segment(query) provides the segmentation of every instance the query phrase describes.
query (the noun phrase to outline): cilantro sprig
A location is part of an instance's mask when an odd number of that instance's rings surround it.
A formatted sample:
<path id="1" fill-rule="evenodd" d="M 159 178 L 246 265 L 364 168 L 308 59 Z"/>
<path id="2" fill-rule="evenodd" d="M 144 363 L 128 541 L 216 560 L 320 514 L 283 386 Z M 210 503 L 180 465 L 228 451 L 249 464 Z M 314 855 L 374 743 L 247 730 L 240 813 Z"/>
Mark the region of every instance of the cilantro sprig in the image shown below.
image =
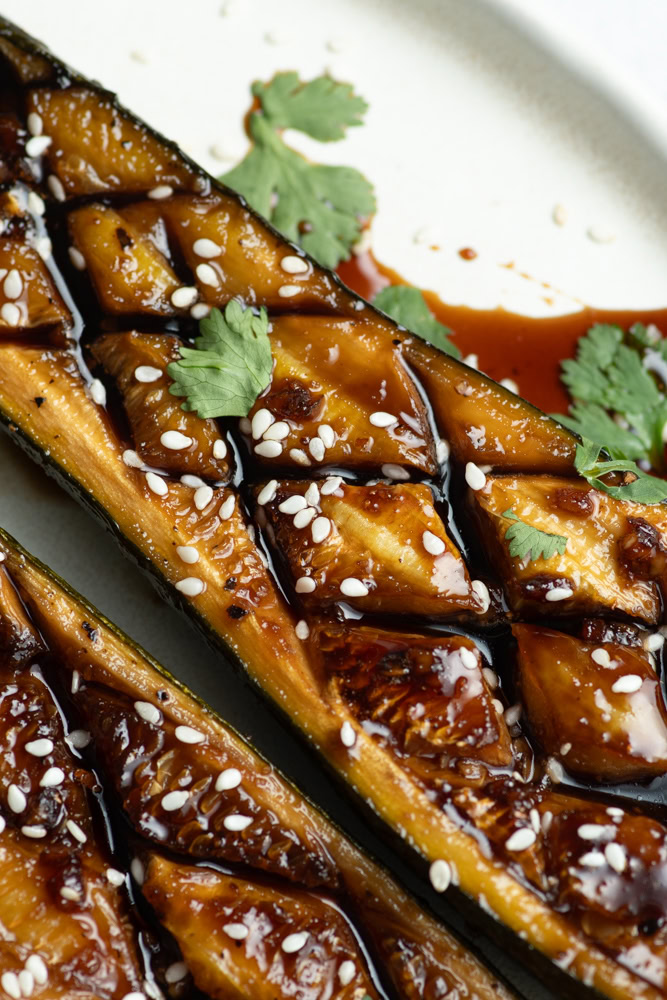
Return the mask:
<path id="1" fill-rule="evenodd" d="M 436 319 L 430 311 L 420 290 L 414 287 L 405 285 L 396 285 L 382 289 L 374 298 L 373 304 L 407 329 L 447 353 L 457 358 L 461 358 L 461 352 L 448 338 L 452 331 Z"/>
<path id="2" fill-rule="evenodd" d="M 502 517 L 514 522 L 506 529 L 505 538 L 509 543 L 509 554 L 522 560 L 528 557 L 529 561 L 534 561 L 541 558 L 547 560 L 557 553 L 561 555 L 565 553 L 568 537 L 549 533 L 523 521 L 510 508 L 502 513 Z"/>
<path id="3" fill-rule="evenodd" d="M 188 411 L 196 411 L 200 417 L 246 416 L 259 395 L 270 382 L 272 370 L 272 357 L 268 329 L 269 323 L 266 311 L 263 307 L 258 315 L 250 308 L 243 308 L 237 300 L 230 300 L 223 314 L 217 309 L 212 309 L 208 317 L 199 321 L 200 336 L 195 340 L 195 348 L 181 347 L 180 359 L 169 364 L 166 370 L 174 382 L 168 390 L 174 395 L 187 397 L 180 407 Z"/>
<path id="4" fill-rule="evenodd" d="M 575 468 L 588 482 L 593 487 L 600 490 L 617 499 L 629 500 L 648 505 L 657 504 L 667 499 L 667 482 L 640 470 L 634 462 L 620 459 L 600 460 L 601 446 L 597 443 L 583 438 L 582 444 L 577 445 L 575 457 Z M 625 473 L 624 480 L 621 484 L 610 484 L 604 479 L 611 473 Z"/>
<path id="5" fill-rule="evenodd" d="M 298 243 L 321 264 L 333 268 L 346 258 L 361 235 L 362 221 L 376 210 L 373 187 L 359 171 L 350 167 L 313 164 L 283 141 L 282 129 L 293 128 L 325 143 L 343 138 L 347 128 L 360 125 L 368 104 L 348 84 L 337 82 L 326 75 L 304 83 L 295 72 L 278 73 L 269 83 L 255 82 L 251 89 L 260 106 L 248 117 L 248 130 L 253 146 L 243 161 L 219 179 L 242 195 L 252 207 L 268 219 L 289 239 Z"/>

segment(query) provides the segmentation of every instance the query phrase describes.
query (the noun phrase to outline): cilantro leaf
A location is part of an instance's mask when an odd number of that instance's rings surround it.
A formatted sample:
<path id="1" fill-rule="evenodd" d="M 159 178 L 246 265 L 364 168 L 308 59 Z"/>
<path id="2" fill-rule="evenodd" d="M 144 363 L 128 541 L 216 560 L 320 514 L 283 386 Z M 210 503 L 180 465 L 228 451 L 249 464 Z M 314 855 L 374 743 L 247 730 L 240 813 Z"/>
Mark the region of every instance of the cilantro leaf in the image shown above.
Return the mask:
<path id="1" fill-rule="evenodd" d="M 514 522 L 507 529 L 505 533 L 505 539 L 510 542 L 509 549 L 509 554 L 522 560 L 527 557 L 531 562 L 541 558 L 548 560 L 556 553 L 563 555 L 566 549 L 567 537 L 560 535 L 548 533 L 524 522 L 509 508 L 501 516 Z"/>
<path id="2" fill-rule="evenodd" d="M 199 321 L 200 336 L 196 339 L 194 348 L 180 347 L 181 359 L 168 364 L 167 371 L 173 382 L 169 390 L 173 395 L 188 397 L 180 408 L 196 411 L 201 418 L 228 416 L 246 416 L 259 395 L 270 382 L 273 364 L 268 329 L 268 317 L 264 307 L 257 316 L 250 308 L 243 308 L 237 300 L 230 300 L 223 315 L 218 309 L 212 309 L 208 317 Z"/>
<path id="3" fill-rule="evenodd" d="M 267 84 L 254 83 L 253 94 L 260 100 L 261 108 L 250 115 L 248 129 L 253 146 L 242 162 L 219 179 L 241 194 L 255 210 L 270 220 L 278 230 L 324 265 L 333 268 L 349 257 L 351 249 L 361 236 L 361 221 L 375 211 L 374 188 L 359 171 L 351 167 L 315 165 L 284 143 L 280 130 L 290 126 L 322 141 L 341 139 L 347 126 L 359 125 L 367 106 L 348 84 L 337 83 L 328 77 L 321 77 L 307 83 L 301 83 L 296 73 L 280 73 Z"/>
<path id="4" fill-rule="evenodd" d="M 439 322 L 430 311 L 420 290 L 409 285 L 396 285 L 382 289 L 374 298 L 373 304 L 401 325 L 432 345 L 457 358 L 461 358 L 461 353 L 457 347 L 449 341 L 448 337 L 452 332 L 449 328 Z"/>
<path id="5" fill-rule="evenodd" d="M 667 499 L 667 481 L 661 479 L 641 471 L 634 462 L 623 460 L 600 461 L 601 446 L 595 442 L 585 439 L 576 447 L 575 468 L 593 487 L 602 491 L 615 498 L 623 500 L 632 500 L 639 503 L 650 505 L 659 503 Z M 602 477 L 614 472 L 623 472 L 632 474 L 632 478 L 626 477 L 626 482 L 616 486 L 607 484 Z"/>

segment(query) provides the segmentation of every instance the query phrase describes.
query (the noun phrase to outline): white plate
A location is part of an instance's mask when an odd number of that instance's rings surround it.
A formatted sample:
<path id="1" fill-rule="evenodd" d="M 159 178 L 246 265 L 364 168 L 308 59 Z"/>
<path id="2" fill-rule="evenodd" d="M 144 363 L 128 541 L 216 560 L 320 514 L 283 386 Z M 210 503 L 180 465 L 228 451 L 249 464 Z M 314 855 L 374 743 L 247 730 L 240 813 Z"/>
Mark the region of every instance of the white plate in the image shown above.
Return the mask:
<path id="1" fill-rule="evenodd" d="M 113 5 L 67 0 L 4 0 L 3 11 L 77 68 L 118 92 L 124 102 L 215 173 L 228 168 L 247 148 L 240 121 L 249 103 L 249 82 L 269 78 L 276 70 L 295 69 L 306 79 L 329 69 L 334 77 L 350 80 L 371 105 L 364 124 L 343 141 L 325 146 L 290 134 L 294 144 L 318 161 L 358 165 L 376 185 L 379 208 L 372 232 L 377 256 L 417 284 L 438 291 L 447 301 L 482 306 L 503 305 L 535 314 L 570 310 L 582 301 L 602 307 L 664 307 L 667 267 L 667 137 L 653 111 L 630 87 L 620 91 L 612 73 L 528 20 L 524 0 L 505 4 L 443 0 L 237 0 L 200 0 L 187 6 L 178 0 L 115 0 Z M 132 564 L 124 560 L 110 537 L 3 437 L 0 441 L 0 523 L 74 585 L 245 732 L 368 843 L 373 839 L 350 807 L 323 781 L 317 768 L 211 652 L 158 597 Z M 542 280 L 563 291 L 552 307 L 543 300 Z M 567 225 L 555 226 L 551 216 L 556 203 L 567 209 Z M 615 238 L 610 243 L 596 243 L 586 234 L 592 226 Z M 480 254 L 474 262 L 462 262 L 456 251 L 470 245 Z M 230 156 L 230 163 L 217 162 L 209 152 L 216 143 Z M 426 244 L 413 240 L 420 229 L 429 235 Z M 527 996 L 545 995 L 526 984 Z M 521 279 L 519 271 L 528 271 L 537 281 Z M 513 260 L 515 271 L 500 266 Z"/>

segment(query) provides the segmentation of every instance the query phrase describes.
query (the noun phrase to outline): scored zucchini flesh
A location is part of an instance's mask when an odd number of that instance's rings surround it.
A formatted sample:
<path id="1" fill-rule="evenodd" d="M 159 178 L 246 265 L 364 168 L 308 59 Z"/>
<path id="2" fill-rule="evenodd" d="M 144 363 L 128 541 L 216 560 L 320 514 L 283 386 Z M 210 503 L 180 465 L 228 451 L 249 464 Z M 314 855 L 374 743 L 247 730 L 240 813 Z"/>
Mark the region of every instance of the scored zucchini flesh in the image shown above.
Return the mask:
<path id="1" fill-rule="evenodd" d="M 71 319 L 34 313 L 29 300 L 0 338 L 0 412 L 11 435 L 112 526 L 122 542 L 170 588 L 170 593 L 247 672 L 372 809 L 409 844 L 439 890 L 451 881 L 497 919 L 513 948 L 525 941 L 544 957 L 543 976 L 559 969 L 611 998 L 658 998 L 667 988 L 667 834 L 660 822 L 662 790 L 635 785 L 663 772 L 665 711 L 655 666 L 667 549 L 666 509 L 615 500 L 575 476 L 575 436 L 511 392 L 410 334 L 354 295 L 200 169 L 102 92 L 6 25 L 0 33 L 15 126 L 7 159 L 13 197 L 0 247 L 54 248 L 45 261 Z M 267 308 L 274 365 L 269 384 L 246 418 L 203 421 L 173 405 L 164 368 L 180 343 L 192 346 L 200 316 L 236 297 L 247 306 Z M 112 722 L 124 710 L 111 691 L 90 684 L 87 694 L 103 759 L 134 767 Z M 230 849 L 224 803 L 211 798 L 211 828 L 165 826 L 194 858 Z M 567 538 L 565 552 L 536 560 L 511 554 L 507 512 L 542 532 Z M 160 794 L 154 741 L 144 780 L 121 800 L 136 824 Z M 158 907 L 190 948 L 188 907 L 163 895 L 158 864 L 153 866 Z M 308 860 L 287 837 L 283 864 L 302 884 L 311 885 Z M 28 115 L 51 141 L 38 157 L 26 155 Z M 45 216 L 29 208 L 31 188 L 46 201 Z M 179 772 L 178 754 L 158 776 L 169 783 Z M 200 954 L 196 964 L 207 977 L 218 959 Z M 227 897 L 222 878 L 210 891 L 223 907 Z"/>

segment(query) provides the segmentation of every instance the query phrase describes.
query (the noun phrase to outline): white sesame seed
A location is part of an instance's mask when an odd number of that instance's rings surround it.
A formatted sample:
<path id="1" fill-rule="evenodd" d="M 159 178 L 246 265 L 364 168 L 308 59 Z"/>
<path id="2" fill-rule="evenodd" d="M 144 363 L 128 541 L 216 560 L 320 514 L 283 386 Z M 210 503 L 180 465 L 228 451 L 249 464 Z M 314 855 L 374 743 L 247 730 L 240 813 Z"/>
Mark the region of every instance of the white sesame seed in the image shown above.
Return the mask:
<path id="1" fill-rule="evenodd" d="M 547 602 L 557 602 L 569 599 L 573 596 L 574 592 L 572 588 L 567 586 L 553 588 L 547 591 L 545 597 Z"/>
<path id="2" fill-rule="evenodd" d="M 289 454 L 290 458 L 299 465 L 310 466 L 311 463 L 306 452 L 302 449 L 291 448 Z"/>
<path id="3" fill-rule="evenodd" d="M 312 437 L 308 444 L 308 449 L 312 457 L 317 461 L 322 461 L 325 456 L 325 447 L 323 441 L 318 437 Z"/>
<path id="4" fill-rule="evenodd" d="M 290 432 L 290 427 L 285 421 L 278 421 L 267 428 L 262 435 L 265 441 L 281 441 L 288 437 Z"/>
<path id="5" fill-rule="evenodd" d="M 201 263 L 196 266 L 195 272 L 196 276 L 202 284 L 212 287 L 217 287 L 219 283 L 218 276 L 214 268 L 210 265 L 206 263 Z"/>
<path id="6" fill-rule="evenodd" d="M 171 303 L 176 308 L 188 308 L 196 302 L 199 294 L 196 287 L 188 286 L 181 286 L 173 291 L 171 295 Z"/>
<path id="7" fill-rule="evenodd" d="M 620 693 L 629 694 L 637 692 L 642 687 L 643 681 L 639 675 L 633 674 L 627 674 L 617 679 L 611 687 L 612 693 Z"/>
<path id="8" fill-rule="evenodd" d="M 207 238 L 198 238 L 193 244 L 192 248 L 195 255 L 207 259 L 212 259 L 218 256 L 222 253 L 222 248 L 212 240 Z"/>
<path id="9" fill-rule="evenodd" d="M 504 713 L 505 707 L 499 699 L 495 698 L 491 701 L 495 710 L 498 715 L 503 715 Z"/>
<path id="10" fill-rule="evenodd" d="M 471 583 L 471 589 L 481 603 L 479 613 L 484 613 L 490 608 L 490 596 L 488 588 L 484 582 L 480 580 L 473 580 Z"/>
<path id="11" fill-rule="evenodd" d="M 236 499 L 234 495 L 230 494 L 221 505 L 219 509 L 219 516 L 221 520 L 227 520 L 231 518 L 235 508 Z"/>
<path id="12" fill-rule="evenodd" d="M 529 810 L 529 816 L 532 827 L 537 836 L 542 830 L 541 818 L 538 810 L 534 807 Z"/>
<path id="13" fill-rule="evenodd" d="M 146 994 L 142 992 L 137 991 L 133 991 L 124 995 L 120 1000 L 147 1000 Z"/>
<path id="14" fill-rule="evenodd" d="M 307 507 L 295 513 L 293 520 L 294 528 L 301 529 L 307 526 L 313 519 L 317 513 L 316 509 L 313 507 Z"/>
<path id="15" fill-rule="evenodd" d="M 281 946 L 283 952 L 288 954 L 300 951 L 306 944 L 309 936 L 307 932 L 298 932 L 289 935 L 283 939 Z"/>
<path id="16" fill-rule="evenodd" d="M 182 981 L 188 974 L 188 966 L 183 962 L 175 962 L 168 966 L 165 971 L 165 980 L 169 985 Z"/>
<path id="17" fill-rule="evenodd" d="M 213 457 L 217 460 L 221 460 L 226 458 L 228 449 L 226 442 L 222 439 L 216 439 L 213 444 Z"/>
<path id="18" fill-rule="evenodd" d="M 23 290 L 23 281 L 20 274 L 16 268 L 12 268 L 7 275 L 3 284 L 3 291 L 5 296 L 9 299 L 15 299 L 19 298 Z"/>
<path id="19" fill-rule="evenodd" d="M 443 439 L 439 439 L 436 443 L 436 459 L 440 465 L 444 464 L 449 459 L 450 451 L 449 443 Z"/>
<path id="20" fill-rule="evenodd" d="M 182 484 L 191 488 L 196 489 L 202 486 L 206 485 L 203 480 L 199 477 L 193 475 L 185 474 L 181 476 L 180 480 Z"/>
<path id="21" fill-rule="evenodd" d="M 477 669 L 478 661 L 477 656 L 474 651 L 467 647 L 462 645 L 459 649 L 459 653 L 461 661 L 464 667 L 469 670 Z"/>
<path id="22" fill-rule="evenodd" d="M 605 648 L 600 647 L 593 650 L 590 655 L 593 661 L 600 666 L 608 668 L 611 663 L 611 658 L 609 653 Z"/>
<path id="23" fill-rule="evenodd" d="M 18 973 L 18 979 L 22 997 L 29 997 L 33 994 L 35 983 L 34 978 L 31 972 L 25 968 Z"/>
<path id="24" fill-rule="evenodd" d="M 644 650 L 648 652 L 655 652 L 659 650 L 664 646 L 665 638 L 661 633 L 652 633 L 645 638 L 643 644 Z"/>
<path id="25" fill-rule="evenodd" d="M 28 114 L 26 122 L 28 130 L 31 136 L 40 136 L 43 131 L 43 120 L 39 113 L 33 111 Z"/>
<path id="26" fill-rule="evenodd" d="M 25 149 L 26 155 L 31 158 L 36 158 L 43 155 L 52 143 L 53 139 L 49 136 L 40 134 L 36 136 L 31 137 L 26 144 Z"/>
<path id="27" fill-rule="evenodd" d="M 345 960 L 341 964 L 338 970 L 338 977 L 340 985 L 344 987 L 351 983 L 356 973 L 356 967 L 353 961 L 349 960 Z"/>
<path id="28" fill-rule="evenodd" d="M 138 700 L 134 702 L 134 710 L 144 721 L 156 725 L 160 723 L 162 719 L 162 714 L 158 708 L 150 702 Z"/>
<path id="29" fill-rule="evenodd" d="M 486 484 L 486 474 L 473 462 L 467 462 L 465 469 L 465 480 L 468 486 L 474 491 L 478 491 L 484 488 Z"/>
<path id="30" fill-rule="evenodd" d="M 369 422 L 374 426 L 380 428 L 384 428 L 397 423 L 398 422 L 398 418 L 392 414 L 384 411 L 377 411 L 372 413 L 369 418 Z"/>
<path id="31" fill-rule="evenodd" d="M 298 593 L 312 593 L 316 588 L 316 582 L 311 577 L 303 576 L 296 580 L 295 587 L 295 591 Z"/>
<path id="32" fill-rule="evenodd" d="M 320 487 L 320 493 L 323 495 L 329 495 L 335 492 L 343 483 L 343 478 L 339 476 L 335 476 L 326 479 Z"/>
<path id="33" fill-rule="evenodd" d="M 422 536 L 422 540 L 424 547 L 429 554 L 436 556 L 440 555 L 445 551 L 446 546 L 444 541 L 429 530 L 426 530 Z"/>
<path id="34" fill-rule="evenodd" d="M 152 472 L 146 472 L 145 475 L 146 483 L 151 492 L 159 496 L 165 496 L 168 492 L 168 486 L 164 479 L 160 476 Z"/>
<path id="35" fill-rule="evenodd" d="M 231 790 L 237 787 L 241 784 L 242 778 L 241 772 L 235 768 L 227 768 L 219 774 L 215 784 L 215 790 L 219 792 L 224 791 Z"/>
<path id="36" fill-rule="evenodd" d="M 606 845 L 604 852 L 607 862 L 611 868 L 620 874 L 624 871 L 627 865 L 627 858 L 623 847 L 617 843 L 613 842 Z"/>
<path id="37" fill-rule="evenodd" d="M 282 270 L 289 274 L 303 274 L 308 272 L 310 268 L 308 262 L 303 258 L 296 255 L 289 255 L 282 258 L 280 262 L 280 266 Z"/>
<path id="38" fill-rule="evenodd" d="M 190 307 L 190 316 L 196 320 L 200 320 L 208 316 L 211 310 L 211 306 L 201 302 L 198 302 Z"/>
<path id="39" fill-rule="evenodd" d="M 21 833 L 25 836 L 31 839 L 43 839 L 47 833 L 46 828 L 42 825 L 25 825 L 21 827 Z"/>
<path id="40" fill-rule="evenodd" d="M 482 673 L 484 678 L 488 686 L 491 690 L 495 690 L 498 686 L 498 682 L 499 683 L 497 674 L 489 667 L 482 667 Z"/>
<path id="41" fill-rule="evenodd" d="M 516 381 L 510 378 L 503 378 L 499 384 L 511 392 L 518 395 L 520 390 Z"/>
<path id="42" fill-rule="evenodd" d="M 404 469 L 402 467 L 392 463 L 384 463 L 381 468 L 382 475 L 387 478 L 398 481 L 405 481 L 409 479 L 409 473 Z"/>
<path id="43" fill-rule="evenodd" d="M 25 967 L 32 975 L 36 983 L 40 985 L 45 985 L 48 980 L 48 970 L 46 964 L 40 955 L 36 954 L 31 954 L 25 962 Z"/>
<path id="44" fill-rule="evenodd" d="M 359 579 L 352 577 L 348 577 L 341 582 L 340 587 L 341 593 L 349 597 L 363 597 L 368 595 L 369 591 L 367 586 Z"/>
<path id="45" fill-rule="evenodd" d="M 187 596 L 192 597 L 200 595 L 205 590 L 205 584 L 201 579 L 194 577 L 188 577 L 179 581 L 175 584 L 175 588 L 180 592 Z"/>
<path id="46" fill-rule="evenodd" d="M 0 978 L 0 984 L 4 992 L 13 1000 L 20 1000 L 21 996 L 21 991 L 18 976 L 13 972 L 4 972 Z"/>
<path id="47" fill-rule="evenodd" d="M 82 271 L 86 269 L 86 259 L 79 249 L 71 245 L 68 249 L 68 254 L 71 262 L 75 269 Z"/>
<path id="48" fill-rule="evenodd" d="M 332 526 L 331 522 L 328 517 L 318 516 L 314 521 L 311 528 L 312 539 L 315 544 L 318 544 L 325 540 L 330 534 Z"/>
<path id="49" fill-rule="evenodd" d="M 610 839 L 615 835 L 615 826 L 596 823 L 585 823 L 578 827 L 577 831 L 578 837 L 584 840 L 591 841 Z"/>
<path id="50" fill-rule="evenodd" d="M 179 451 L 189 447 L 193 444 L 193 439 L 177 430 L 169 430 L 161 433 L 160 441 L 163 446 L 169 450 Z"/>
<path id="51" fill-rule="evenodd" d="M 522 708 L 521 704 L 519 703 L 507 708 L 504 713 L 504 718 L 507 725 L 511 726 L 516 724 L 521 716 Z"/>
<path id="52" fill-rule="evenodd" d="M 305 497 L 299 494 L 293 494 L 287 498 L 278 505 L 278 510 L 283 513 L 290 515 L 296 514 L 299 511 L 305 509 L 308 505 Z"/>
<path id="53" fill-rule="evenodd" d="M 333 428 L 327 424 L 320 424 L 317 432 L 319 437 L 323 443 L 326 450 L 334 446 L 336 437 Z"/>
<path id="54" fill-rule="evenodd" d="M 572 742 L 567 742 L 562 744 L 560 748 L 560 752 L 561 756 L 565 756 L 571 751 L 572 747 Z"/>
<path id="55" fill-rule="evenodd" d="M 247 828 L 253 821 L 251 817 L 246 816 L 239 814 L 232 814 L 225 817 L 223 824 L 226 829 L 232 832 L 240 832 Z"/>
<path id="56" fill-rule="evenodd" d="M 508 839 L 505 843 L 505 847 L 508 851 L 515 852 L 520 852 L 529 848 L 536 842 L 536 835 L 534 830 L 525 826 L 515 831 Z"/>
<path id="57" fill-rule="evenodd" d="M 78 890 L 72 887 L 66 886 L 60 888 L 60 895 L 64 900 L 75 902 L 80 900 L 80 894 Z"/>
<path id="58" fill-rule="evenodd" d="M 549 832 L 553 819 L 553 814 L 549 809 L 542 814 L 541 821 L 541 826 L 542 832 L 545 836 Z"/>
<path id="59" fill-rule="evenodd" d="M 41 216 L 45 214 L 45 202 L 38 193 L 34 191 L 30 191 L 27 200 L 27 206 L 29 211 L 34 215 Z"/>
<path id="60" fill-rule="evenodd" d="M 283 446 L 279 441 L 271 440 L 263 440 L 254 446 L 254 452 L 261 457 L 271 458 L 275 458 L 281 455 L 283 450 Z"/>
<path id="61" fill-rule="evenodd" d="M 186 725 L 180 725 L 175 728 L 174 734 L 179 741 L 188 744 L 198 744 L 205 741 L 205 735 L 199 731 Z"/>
<path id="62" fill-rule="evenodd" d="M 586 853 L 580 857 L 579 861 L 581 865 L 588 867 L 602 867 L 605 863 L 605 855 L 599 851 L 592 851 Z"/>
<path id="63" fill-rule="evenodd" d="M 451 868 L 447 861 L 442 859 L 438 859 L 431 864 L 429 870 L 429 878 L 434 890 L 440 893 L 445 891 L 449 886 L 451 882 Z"/>
<path id="64" fill-rule="evenodd" d="M 306 490 L 304 497 L 306 501 L 310 506 L 317 507 L 320 500 L 320 492 L 317 483 L 312 482 Z"/>
<path id="65" fill-rule="evenodd" d="M 612 807 L 607 807 L 606 812 L 608 815 L 616 820 L 621 820 L 625 815 L 624 810 L 618 807 Z"/>
<path id="66" fill-rule="evenodd" d="M 125 883 L 125 874 L 114 868 L 110 867 L 105 870 L 105 875 L 110 884 L 117 887 Z"/>
<path id="67" fill-rule="evenodd" d="M 223 925 L 222 929 L 228 936 L 234 940 L 243 940 L 249 935 L 249 929 L 244 924 L 238 923 L 233 923 L 229 924 Z"/>
<path id="68" fill-rule="evenodd" d="M 301 293 L 302 289 L 299 285 L 291 284 L 288 284 L 278 287 L 278 295 L 283 298 L 288 298 L 293 297 Z"/>
<path id="69" fill-rule="evenodd" d="M 164 810 L 169 812 L 179 810 L 187 801 L 189 797 L 189 793 L 184 790 L 175 790 L 165 794 L 161 801 L 161 805 Z"/>
<path id="70" fill-rule="evenodd" d="M 356 733 L 350 722 L 346 720 L 343 723 L 340 730 L 340 738 L 341 742 L 346 748 L 350 748 L 355 745 L 357 737 Z"/>
<path id="71" fill-rule="evenodd" d="M 158 185 L 147 192 L 148 198 L 155 200 L 162 200 L 170 197 L 173 193 L 173 188 L 169 185 Z"/>
<path id="72" fill-rule="evenodd" d="M 205 484 L 196 489 L 194 494 L 193 501 L 197 510 L 202 511 L 209 505 L 213 498 L 214 493 L 212 487 Z"/>
<path id="73" fill-rule="evenodd" d="M 260 505 L 264 505 L 273 501 L 276 495 L 278 483 L 277 480 L 273 479 L 268 482 L 262 489 L 258 495 L 257 502 Z"/>
<path id="74" fill-rule="evenodd" d="M 25 746 L 26 751 L 30 754 L 37 757 L 42 757 L 46 756 L 52 752 L 54 747 L 53 740 L 46 738 L 41 738 L 26 743 Z"/>
<path id="75" fill-rule="evenodd" d="M 145 877 L 145 869 L 143 864 L 140 859 L 135 857 L 130 864 L 130 871 L 133 878 L 139 885 L 143 884 Z"/>
<path id="76" fill-rule="evenodd" d="M 65 190 L 61 181 L 55 174 L 50 174 L 47 179 L 47 185 L 53 196 L 58 202 L 64 202 L 66 199 L 66 195 Z"/>
<path id="77" fill-rule="evenodd" d="M 79 825 L 73 819 L 68 819 L 65 825 L 74 838 L 81 843 L 85 843 L 88 839 L 85 833 Z"/>
<path id="78" fill-rule="evenodd" d="M 144 463 L 137 453 L 137 452 L 131 449 L 128 449 L 123 452 L 122 459 L 125 465 L 129 467 L 140 469 L 143 467 Z"/>
<path id="79" fill-rule="evenodd" d="M 75 749 L 83 749 L 89 745 L 91 741 L 91 735 L 88 731 L 81 729 L 75 729 L 70 732 L 66 738 L 67 742 Z"/>
<path id="80" fill-rule="evenodd" d="M 186 564 L 194 564 L 198 562 L 200 555 L 196 547 L 185 545 L 185 546 L 176 546 L 176 552 L 179 558 Z"/>
<path id="81" fill-rule="evenodd" d="M 310 636 L 310 630 L 308 625 L 305 620 L 300 620 L 297 624 L 295 628 L 295 632 L 297 636 L 300 640 L 305 640 Z"/>
<path id="82" fill-rule="evenodd" d="M 551 781 L 557 784 L 563 781 L 565 774 L 563 767 L 555 758 L 552 757 L 547 760 L 546 771 Z"/>
<path id="83" fill-rule="evenodd" d="M 91 382 L 89 386 L 90 395 L 92 399 L 97 405 L 106 406 L 107 396 L 105 387 L 99 379 L 95 378 Z"/>
<path id="84" fill-rule="evenodd" d="M 8 786 L 7 803 L 12 812 L 19 813 L 25 810 L 27 806 L 27 799 L 25 793 L 15 784 L 13 783 Z"/>
<path id="85" fill-rule="evenodd" d="M 59 767 L 49 767 L 44 773 L 39 783 L 41 787 L 55 787 L 61 784 L 65 778 L 65 772 Z"/>
<path id="86" fill-rule="evenodd" d="M 0 309 L 0 316 L 7 325 L 13 327 L 17 327 L 21 320 L 21 313 L 17 305 L 12 302 L 5 302 Z"/>

